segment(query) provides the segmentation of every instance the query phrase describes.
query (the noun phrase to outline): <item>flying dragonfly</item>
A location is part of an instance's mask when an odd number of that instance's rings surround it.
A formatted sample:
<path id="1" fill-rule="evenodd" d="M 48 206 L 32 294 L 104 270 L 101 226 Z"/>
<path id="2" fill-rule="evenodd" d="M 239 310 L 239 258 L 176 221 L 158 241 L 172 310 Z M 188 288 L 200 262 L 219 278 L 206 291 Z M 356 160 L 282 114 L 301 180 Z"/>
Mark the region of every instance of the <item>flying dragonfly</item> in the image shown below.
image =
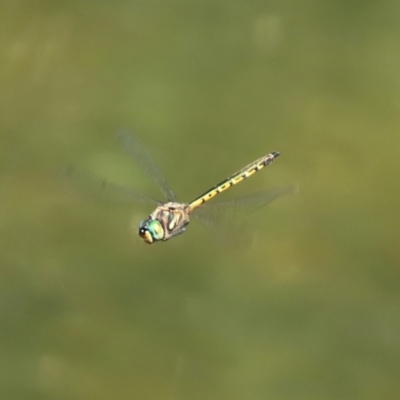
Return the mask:
<path id="1" fill-rule="evenodd" d="M 211 214 L 206 212 L 210 210 L 228 209 L 232 207 L 245 206 L 264 205 L 281 196 L 292 192 L 293 187 L 269 190 L 256 195 L 244 197 L 223 202 L 217 202 L 210 207 L 206 203 L 211 199 L 259 171 L 273 162 L 280 154 L 277 150 L 259 158 L 225 179 L 189 203 L 183 203 L 179 202 L 157 165 L 147 151 L 133 135 L 124 130 L 117 133 L 118 140 L 123 148 L 137 163 L 150 178 L 154 180 L 168 201 L 162 202 L 127 188 L 100 179 L 101 185 L 120 192 L 136 200 L 156 203 L 157 207 L 150 215 L 139 224 L 138 234 L 146 243 L 150 244 L 160 241 L 166 241 L 185 232 L 190 220 L 191 213 L 207 223 Z"/>

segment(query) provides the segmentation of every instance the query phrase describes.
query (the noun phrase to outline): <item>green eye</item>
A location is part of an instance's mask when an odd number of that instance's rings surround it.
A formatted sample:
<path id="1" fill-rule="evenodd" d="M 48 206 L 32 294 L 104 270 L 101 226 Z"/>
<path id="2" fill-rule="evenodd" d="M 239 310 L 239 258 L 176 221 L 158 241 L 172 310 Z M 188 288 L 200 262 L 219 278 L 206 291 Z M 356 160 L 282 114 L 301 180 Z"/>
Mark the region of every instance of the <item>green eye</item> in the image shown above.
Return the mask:
<path id="1" fill-rule="evenodd" d="M 154 239 L 155 240 L 159 240 L 163 239 L 164 235 L 164 230 L 161 224 L 158 220 L 151 220 L 148 225 L 148 229 Z"/>

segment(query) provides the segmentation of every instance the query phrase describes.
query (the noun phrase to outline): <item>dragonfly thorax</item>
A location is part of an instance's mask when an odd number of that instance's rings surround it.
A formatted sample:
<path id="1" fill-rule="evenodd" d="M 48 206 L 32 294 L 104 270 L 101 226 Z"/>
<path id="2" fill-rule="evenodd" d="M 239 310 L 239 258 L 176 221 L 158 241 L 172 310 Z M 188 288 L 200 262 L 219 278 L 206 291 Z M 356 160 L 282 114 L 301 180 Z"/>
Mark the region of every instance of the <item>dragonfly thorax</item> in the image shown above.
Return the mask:
<path id="1" fill-rule="evenodd" d="M 178 235 L 184 232 L 189 222 L 189 214 L 190 210 L 189 205 L 175 202 L 168 202 L 157 207 L 152 214 L 150 214 L 149 218 L 141 222 L 139 226 L 138 234 L 146 243 L 150 244 L 156 241 L 167 240 L 174 236 Z"/>

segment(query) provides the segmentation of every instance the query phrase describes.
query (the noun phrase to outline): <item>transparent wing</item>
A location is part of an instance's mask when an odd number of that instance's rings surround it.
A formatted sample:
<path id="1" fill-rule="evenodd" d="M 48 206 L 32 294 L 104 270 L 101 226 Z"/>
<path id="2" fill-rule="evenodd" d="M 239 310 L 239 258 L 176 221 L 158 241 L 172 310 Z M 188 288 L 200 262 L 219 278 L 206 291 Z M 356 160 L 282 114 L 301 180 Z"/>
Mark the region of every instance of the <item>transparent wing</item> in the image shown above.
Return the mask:
<path id="1" fill-rule="evenodd" d="M 226 224 L 229 226 L 238 225 L 243 221 L 243 214 L 247 211 L 255 210 L 268 204 L 280 197 L 281 197 L 298 193 L 299 184 L 278 188 L 266 190 L 266 191 L 251 195 L 237 198 L 225 201 L 218 201 L 207 203 L 193 211 L 192 215 L 207 225 Z"/>
<path id="2" fill-rule="evenodd" d="M 168 200 L 173 202 L 177 201 L 174 193 L 169 186 L 157 165 L 146 150 L 136 138 L 126 130 L 119 130 L 117 133 L 117 137 L 122 147 L 130 157 L 134 159 L 135 161 L 150 178 L 156 182 L 164 195 Z"/>
<path id="3" fill-rule="evenodd" d="M 80 193 L 86 193 L 90 195 L 95 195 L 107 198 L 111 200 L 126 203 L 130 203 L 139 202 L 161 204 L 161 202 L 148 196 L 139 193 L 128 187 L 113 183 L 101 178 L 86 170 L 78 168 L 71 164 L 61 171 L 59 175 L 60 178 L 67 181 L 69 187 L 72 186 L 79 190 Z"/>

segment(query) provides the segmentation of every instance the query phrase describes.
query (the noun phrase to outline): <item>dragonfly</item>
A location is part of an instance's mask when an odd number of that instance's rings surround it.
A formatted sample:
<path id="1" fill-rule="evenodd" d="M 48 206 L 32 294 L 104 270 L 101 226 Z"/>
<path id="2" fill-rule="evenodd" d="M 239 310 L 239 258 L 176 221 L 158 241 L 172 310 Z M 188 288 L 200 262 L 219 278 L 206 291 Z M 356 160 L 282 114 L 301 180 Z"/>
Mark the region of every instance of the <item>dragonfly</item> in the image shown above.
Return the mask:
<path id="1" fill-rule="evenodd" d="M 136 137 L 125 130 L 117 131 L 117 137 L 122 147 L 127 153 L 157 185 L 167 200 L 167 203 L 157 200 L 128 188 L 102 180 L 100 181 L 102 188 L 108 188 L 140 201 L 157 203 L 155 210 L 139 224 L 138 235 L 145 243 L 150 244 L 162 241 L 166 241 L 185 232 L 189 223 L 192 213 L 205 223 L 209 220 L 212 211 L 241 206 L 265 205 L 280 196 L 291 192 L 292 188 L 286 188 L 265 191 L 256 195 L 244 197 L 223 202 L 217 202 L 210 208 L 207 202 L 214 198 L 214 197 L 246 179 L 272 163 L 281 154 L 276 151 L 267 154 L 259 158 L 233 174 L 199 196 L 189 203 L 182 203 L 178 201 L 176 196 L 165 179 L 158 166 Z M 216 219 L 212 215 L 210 219 Z M 201 212 L 204 208 L 206 212 Z M 74 171 L 70 170 L 69 174 Z"/>

